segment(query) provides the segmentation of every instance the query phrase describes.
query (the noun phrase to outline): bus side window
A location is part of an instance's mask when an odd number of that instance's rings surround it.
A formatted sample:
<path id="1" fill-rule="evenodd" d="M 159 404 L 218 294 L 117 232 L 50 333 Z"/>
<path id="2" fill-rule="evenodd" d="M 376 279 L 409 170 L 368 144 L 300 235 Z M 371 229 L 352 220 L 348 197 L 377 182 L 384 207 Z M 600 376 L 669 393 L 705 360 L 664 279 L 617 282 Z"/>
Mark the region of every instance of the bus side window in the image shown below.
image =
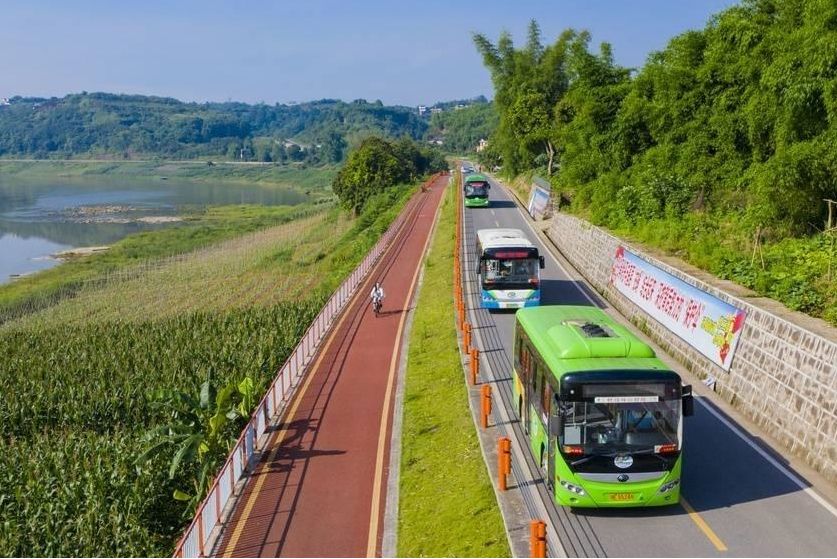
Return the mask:
<path id="1" fill-rule="evenodd" d="M 533 379 L 532 383 L 534 387 L 534 393 L 533 398 L 537 403 L 537 408 L 542 408 L 542 397 L 543 379 L 541 373 L 540 368 L 535 365 L 532 369 L 532 377 Z"/>
<path id="2" fill-rule="evenodd" d="M 551 395 L 550 401 L 549 420 L 549 431 L 551 435 L 560 437 L 562 426 L 562 416 L 559 398 L 557 393 L 553 391 L 551 385 L 549 391 Z"/>
<path id="3" fill-rule="evenodd" d="M 518 328 L 515 335 L 514 348 L 515 348 L 514 359 L 514 363 L 513 365 L 520 375 L 523 375 L 522 366 L 523 345 L 522 341 L 522 337 Z"/>
<path id="4" fill-rule="evenodd" d="M 534 370 L 532 364 L 532 356 L 531 352 L 528 347 L 525 347 L 523 351 L 523 368 L 527 377 L 532 379 Z"/>
<path id="5" fill-rule="evenodd" d="M 548 382 L 545 382 L 545 378 L 543 383 L 542 381 L 542 386 L 541 399 L 543 412 L 548 415 L 550 412 L 550 403 L 552 395 L 552 391 L 551 386 Z M 543 367 L 539 367 L 540 371 L 544 369 Z"/>

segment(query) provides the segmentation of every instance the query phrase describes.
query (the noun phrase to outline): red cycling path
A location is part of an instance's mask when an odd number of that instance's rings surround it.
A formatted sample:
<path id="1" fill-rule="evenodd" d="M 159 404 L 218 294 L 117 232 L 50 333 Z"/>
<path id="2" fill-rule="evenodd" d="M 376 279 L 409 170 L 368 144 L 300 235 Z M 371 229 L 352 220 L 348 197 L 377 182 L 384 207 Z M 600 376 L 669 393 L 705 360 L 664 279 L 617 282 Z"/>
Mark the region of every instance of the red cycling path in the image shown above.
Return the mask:
<path id="1" fill-rule="evenodd" d="M 429 192 L 418 192 L 403 209 L 406 219 L 402 228 L 358 290 L 326 340 L 265 449 L 262 461 L 255 467 L 216 546 L 216 556 L 306 557 L 375 556 L 381 554 L 382 527 L 388 470 L 395 381 L 407 314 L 414 299 L 416 282 L 448 177 L 436 178 Z M 382 280 L 386 296 L 380 317 L 374 316 L 368 297 L 375 280 Z"/>

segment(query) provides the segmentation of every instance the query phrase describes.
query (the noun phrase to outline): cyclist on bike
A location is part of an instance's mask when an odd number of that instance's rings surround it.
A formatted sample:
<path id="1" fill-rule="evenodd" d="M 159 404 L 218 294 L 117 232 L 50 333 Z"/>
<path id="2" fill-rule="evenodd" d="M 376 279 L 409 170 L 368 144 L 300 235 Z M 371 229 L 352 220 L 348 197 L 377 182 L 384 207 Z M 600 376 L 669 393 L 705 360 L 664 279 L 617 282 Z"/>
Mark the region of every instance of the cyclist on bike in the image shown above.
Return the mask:
<path id="1" fill-rule="evenodd" d="M 385 294 L 382 286 L 380 281 L 377 281 L 373 287 L 371 291 L 370 296 L 372 303 L 373 307 L 377 312 L 382 304 Z"/>

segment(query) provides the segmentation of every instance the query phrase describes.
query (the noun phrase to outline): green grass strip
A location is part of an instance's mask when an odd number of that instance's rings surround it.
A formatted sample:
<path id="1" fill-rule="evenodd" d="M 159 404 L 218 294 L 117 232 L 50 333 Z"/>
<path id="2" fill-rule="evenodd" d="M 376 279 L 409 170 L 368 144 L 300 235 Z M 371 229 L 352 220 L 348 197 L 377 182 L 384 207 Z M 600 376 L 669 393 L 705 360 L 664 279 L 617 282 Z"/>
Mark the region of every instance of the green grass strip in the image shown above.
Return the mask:
<path id="1" fill-rule="evenodd" d="M 426 261 L 424 275 L 410 337 L 405 390 L 399 504 L 398 555 L 404 557 L 510 557 L 510 552 L 503 522 L 485 465 L 469 409 L 467 393 L 457 347 L 453 303 L 453 253 L 455 218 L 455 200 L 450 189 L 446 195 L 436 235 Z"/>

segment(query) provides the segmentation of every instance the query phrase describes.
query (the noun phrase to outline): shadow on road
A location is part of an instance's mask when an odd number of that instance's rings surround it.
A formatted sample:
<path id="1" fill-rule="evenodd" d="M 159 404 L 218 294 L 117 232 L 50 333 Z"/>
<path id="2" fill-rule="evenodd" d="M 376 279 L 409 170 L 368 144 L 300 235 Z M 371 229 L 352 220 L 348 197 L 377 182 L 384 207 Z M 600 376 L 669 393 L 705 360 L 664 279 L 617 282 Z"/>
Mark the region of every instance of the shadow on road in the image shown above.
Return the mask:
<path id="1" fill-rule="evenodd" d="M 517 206 L 513 201 L 503 200 L 490 200 L 490 204 L 488 208 L 491 209 L 513 208 Z"/>
<path id="2" fill-rule="evenodd" d="M 603 303 L 600 298 L 583 283 L 578 281 L 571 280 L 541 279 L 541 305 L 575 305 L 592 306 L 592 303 L 583 295 L 586 294 L 601 307 Z"/>

